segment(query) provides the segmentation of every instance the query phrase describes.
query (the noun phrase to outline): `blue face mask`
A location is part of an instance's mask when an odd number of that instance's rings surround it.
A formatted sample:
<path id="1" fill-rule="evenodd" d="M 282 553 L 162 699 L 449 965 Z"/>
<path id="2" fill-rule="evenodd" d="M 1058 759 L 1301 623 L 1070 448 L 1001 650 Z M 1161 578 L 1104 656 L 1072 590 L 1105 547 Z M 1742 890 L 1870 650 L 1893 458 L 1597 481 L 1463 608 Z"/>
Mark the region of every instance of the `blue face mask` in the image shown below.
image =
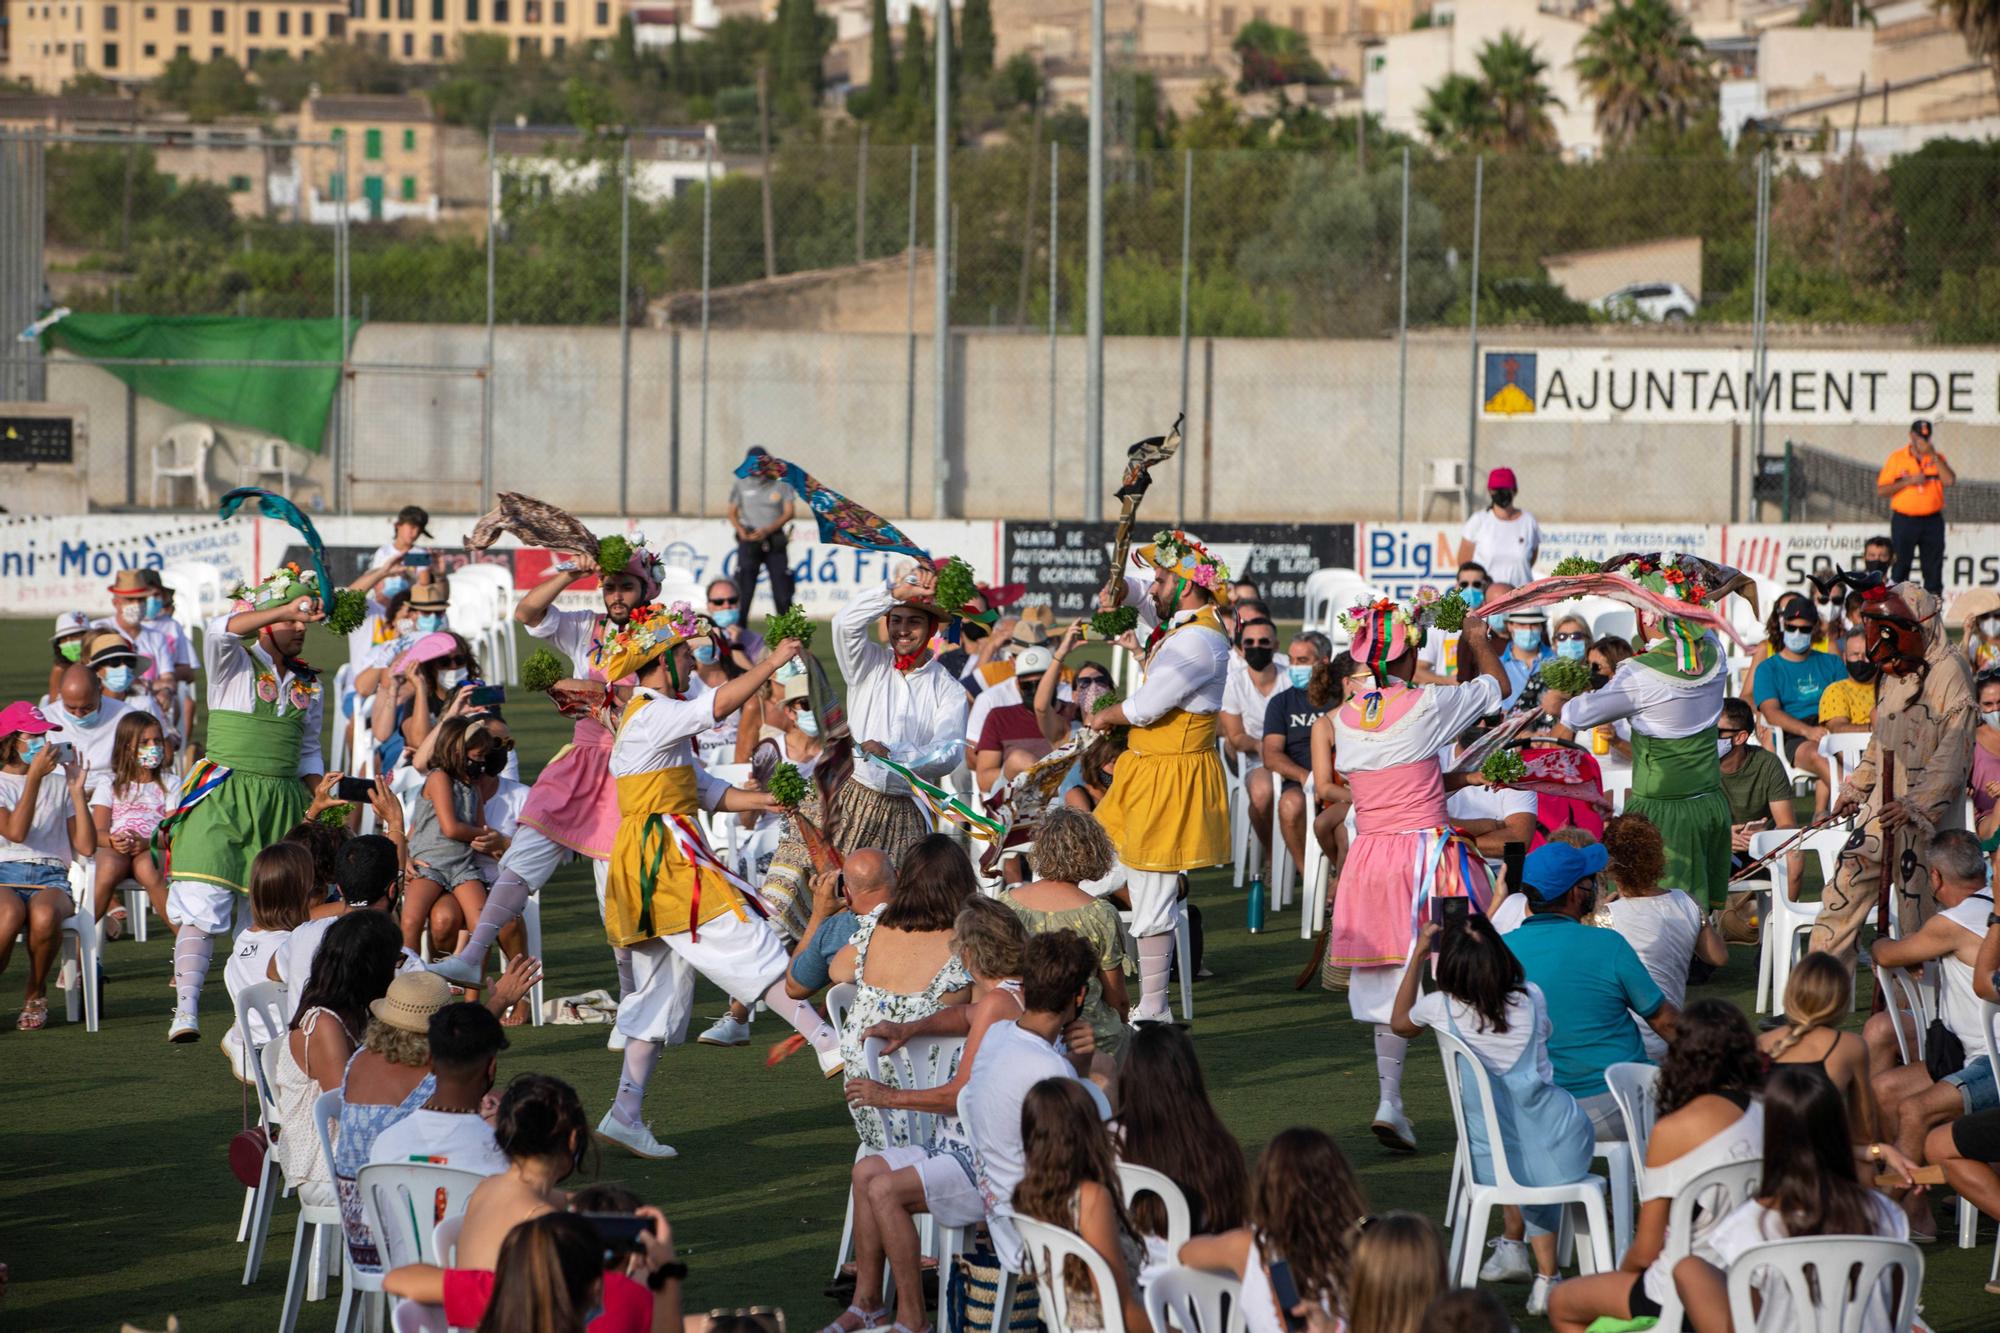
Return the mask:
<path id="1" fill-rule="evenodd" d="M 143 619 L 155 619 L 164 614 L 164 604 L 162 599 L 156 596 L 150 596 L 145 599 L 143 606 Z"/>
<path id="2" fill-rule="evenodd" d="M 720 608 L 710 612 L 710 618 L 719 628 L 727 628 L 735 626 L 740 620 L 739 611 L 735 608 Z"/>
<path id="3" fill-rule="evenodd" d="M 129 666 L 121 666 L 106 667 L 102 680 L 105 690 L 114 694 L 122 694 L 131 688 L 133 677 L 133 669 Z"/>
<path id="4" fill-rule="evenodd" d="M 1555 646 L 1558 657 L 1567 660 L 1582 660 L 1587 654 L 1590 645 L 1585 640 L 1560 640 Z"/>
<path id="5" fill-rule="evenodd" d="M 1292 687 L 1303 689 L 1307 687 L 1312 673 L 1313 667 L 1309 664 L 1289 664 L 1288 669 L 1289 679 Z"/>
<path id="6" fill-rule="evenodd" d="M 1540 648 L 1542 641 L 1542 631 L 1538 628 L 1523 627 L 1511 629 L 1512 645 L 1523 651 L 1534 651 Z"/>
<path id="7" fill-rule="evenodd" d="M 1490 631 L 1497 636 L 1505 636 L 1508 632 L 1508 627 L 1504 616 L 1493 616 L 1486 618 Z"/>
<path id="8" fill-rule="evenodd" d="M 1785 630 L 1782 639 L 1785 650 L 1796 653 L 1804 653 L 1810 650 L 1812 639 L 1811 631 L 1803 631 Z"/>
<path id="9" fill-rule="evenodd" d="M 46 746 L 47 742 L 45 737 L 39 735 L 26 738 L 19 752 L 21 762 L 26 763 L 32 762 L 36 755 Z"/>
<path id="10" fill-rule="evenodd" d="M 89 713 L 75 716 L 73 720 L 78 727 L 86 729 L 93 728 L 98 725 L 102 717 L 101 703 L 98 708 L 93 708 Z"/>
<path id="11" fill-rule="evenodd" d="M 445 627 L 446 616 L 440 614 L 420 613 L 417 617 L 416 626 L 419 633 L 429 633 L 442 631 Z"/>
<path id="12" fill-rule="evenodd" d="M 703 642 L 693 645 L 692 650 L 696 662 L 703 665 L 713 664 L 717 657 L 717 650 L 712 643 Z"/>
<path id="13" fill-rule="evenodd" d="M 400 576 L 391 576 L 384 579 L 379 586 L 379 594 L 382 601 L 387 602 L 409 589 L 411 585 L 410 580 Z"/>
<path id="14" fill-rule="evenodd" d="M 803 711 L 796 714 L 794 718 L 795 724 L 802 733 L 809 737 L 817 737 L 819 733 L 819 726 L 816 716 L 810 712 Z"/>
<path id="15" fill-rule="evenodd" d="M 1475 609 L 1484 603 L 1485 597 L 1485 590 L 1481 587 L 1459 587 L 1456 592 L 1466 608 Z"/>

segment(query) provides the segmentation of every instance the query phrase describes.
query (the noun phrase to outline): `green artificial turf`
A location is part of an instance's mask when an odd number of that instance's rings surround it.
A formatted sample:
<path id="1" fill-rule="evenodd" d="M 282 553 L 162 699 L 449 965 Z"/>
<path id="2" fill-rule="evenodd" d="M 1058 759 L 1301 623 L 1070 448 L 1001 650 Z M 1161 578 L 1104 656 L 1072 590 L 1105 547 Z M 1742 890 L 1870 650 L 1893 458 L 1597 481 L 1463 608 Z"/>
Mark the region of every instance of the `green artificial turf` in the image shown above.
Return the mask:
<path id="1" fill-rule="evenodd" d="M 219 963 L 209 974 L 200 1044 L 168 1046 L 170 942 L 162 927 L 145 946 L 124 939 L 108 950 L 103 1030 L 93 1035 L 63 1022 L 60 997 L 46 1031 L 18 1034 L 0 1006 L 0 1260 L 12 1269 L 0 1325 L 20 1330 L 162 1328 L 173 1313 L 189 1333 L 270 1328 L 278 1316 L 297 1207 L 281 1201 L 258 1283 L 241 1286 L 244 1248 L 233 1241 L 244 1193 L 227 1168 L 226 1144 L 243 1120 L 243 1095 L 215 1043 L 229 1023 Z M 833 1267 L 855 1137 L 837 1089 L 803 1056 L 766 1070 L 763 1053 L 789 1030 L 767 1015 L 757 1018 L 749 1048 L 725 1050 L 689 1045 L 665 1053 L 645 1107 L 658 1135 L 682 1155 L 660 1164 L 609 1151 L 585 1174 L 624 1182 L 666 1210 L 690 1272 L 688 1307 L 782 1305 L 794 1329 L 816 1329 L 841 1308 L 821 1294 Z M 1442 1213 L 1454 1134 L 1433 1042 L 1412 1043 L 1405 1090 L 1422 1151 L 1406 1158 L 1386 1153 L 1366 1129 L 1377 1097 L 1371 1032 L 1348 1019 L 1343 997 L 1291 986 L 1308 953 L 1295 910 L 1271 914 L 1263 935 L 1244 932 L 1244 897 L 1220 870 L 1196 876 L 1194 895 L 1204 912 L 1211 979 L 1197 984 L 1193 1033 L 1215 1101 L 1249 1153 L 1294 1123 L 1326 1129 L 1353 1159 L 1373 1208 Z M 586 873 L 567 866 L 542 895 L 549 996 L 615 984 Z M 594 1119 L 609 1104 L 620 1068 L 601 1027 L 512 1028 L 501 1077 L 532 1070 L 558 1075 L 575 1084 Z M 1935 1330 L 2000 1327 L 2000 1298 L 1983 1294 L 1992 1228 L 1975 1251 L 1952 1248 L 1956 1216 L 1940 1204 L 1941 1244 L 1926 1249 L 1925 1318 Z M 0 700 L 39 696 L 46 670 L 45 626 L 15 621 L 0 644 Z M 530 767 L 546 759 L 569 729 L 542 700 L 518 698 L 508 712 Z M 1751 1004 L 1755 954 L 1740 948 L 1717 982 L 1697 991 Z M 331 1329 L 338 1291 L 303 1311 L 303 1330 Z M 700 984 L 694 1031 L 722 1010 L 720 993 Z M 307 656 L 330 670 L 339 652 L 329 635 L 314 633 Z M 1496 1289 L 1525 1330 L 1546 1327 L 1521 1313 L 1526 1287 Z M 18 949 L 0 994 L 10 994 L 26 962 Z"/>

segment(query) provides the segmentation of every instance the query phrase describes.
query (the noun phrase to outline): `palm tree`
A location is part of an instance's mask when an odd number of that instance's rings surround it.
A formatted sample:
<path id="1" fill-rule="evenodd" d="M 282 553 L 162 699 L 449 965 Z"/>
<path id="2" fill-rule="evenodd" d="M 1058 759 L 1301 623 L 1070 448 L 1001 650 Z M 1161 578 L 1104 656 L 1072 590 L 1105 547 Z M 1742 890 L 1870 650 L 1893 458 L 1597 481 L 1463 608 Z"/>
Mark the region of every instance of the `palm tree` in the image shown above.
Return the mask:
<path id="1" fill-rule="evenodd" d="M 1498 125 L 1496 147 L 1502 151 L 1555 148 L 1559 142 L 1548 109 L 1563 106 L 1542 80 L 1549 66 L 1536 55 L 1536 49 L 1510 30 L 1481 47 L 1478 57 L 1482 82 Z"/>
<path id="2" fill-rule="evenodd" d="M 1659 122 L 1681 132 L 1716 100 L 1716 78 L 1706 53 L 1682 16 L 1664 0 L 1620 0 L 1581 38 L 1575 68 L 1580 84 L 1594 102 L 1596 124 L 1608 148 L 1628 147 L 1646 126 Z"/>
<path id="3" fill-rule="evenodd" d="M 1965 38 L 1971 51 L 1977 56 L 1994 64 L 1996 68 L 1996 79 L 2000 79 L 2000 0 L 1934 0 L 1938 7 L 1946 12 Z"/>
<path id="4" fill-rule="evenodd" d="M 1451 151 L 1476 151 L 1493 145 L 1498 139 L 1498 122 L 1488 90 L 1482 81 L 1467 75 L 1453 74 L 1431 89 L 1418 117 L 1423 131 L 1439 148 Z"/>

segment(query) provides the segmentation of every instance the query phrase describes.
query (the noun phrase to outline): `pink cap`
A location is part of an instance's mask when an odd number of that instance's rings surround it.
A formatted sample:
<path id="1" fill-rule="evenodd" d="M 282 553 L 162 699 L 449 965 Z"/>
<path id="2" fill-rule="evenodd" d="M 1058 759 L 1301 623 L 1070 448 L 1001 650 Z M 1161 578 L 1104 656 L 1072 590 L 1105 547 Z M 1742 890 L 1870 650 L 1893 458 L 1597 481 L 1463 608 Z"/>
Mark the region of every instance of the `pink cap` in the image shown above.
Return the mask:
<path id="1" fill-rule="evenodd" d="M 401 672 L 412 666 L 449 656 L 458 650 L 458 642 L 451 634 L 439 631 L 423 635 L 393 663 L 393 670 Z"/>
<path id="2" fill-rule="evenodd" d="M 0 710 L 0 736 L 17 734 L 36 735 L 63 729 L 47 719 L 38 707 L 24 701 L 17 701 Z"/>
<path id="3" fill-rule="evenodd" d="M 1407 626 L 1395 619 L 1393 611 L 1371 611 L 1367 613 L 1359 630 L 1353 637 L 1349 651 L 1356 664 L 1377 671 L 1378 679 L 1382 669 L 1399 658 L 1408 648 Z M 1388 635 L 1385 653 L 1383 635 Z"/>
<path id="4" fill-rule="evenodd" d="M 1489 491 L 1497 489 L 1518 490 L 1515 474 L 1512 469 L 1507 467 L 1499 467 L 1491 470 L 1487 480 L 1487 487 Z"/>

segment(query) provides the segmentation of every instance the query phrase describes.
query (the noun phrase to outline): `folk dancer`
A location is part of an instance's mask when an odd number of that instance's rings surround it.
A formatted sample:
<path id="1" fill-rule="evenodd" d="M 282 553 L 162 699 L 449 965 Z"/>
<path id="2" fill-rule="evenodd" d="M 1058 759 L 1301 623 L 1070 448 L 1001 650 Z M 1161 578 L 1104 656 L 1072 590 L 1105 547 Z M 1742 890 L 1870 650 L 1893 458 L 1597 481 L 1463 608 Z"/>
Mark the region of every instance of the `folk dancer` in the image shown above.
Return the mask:
<path id="1" fill-rule="evenodd" d="M 697 761 L 693 739 L 743 706 L 802 645 L 788 639 L 743 674 L 711 690 L 697 679 L 693 645 L 720 643 L 714 625 L 682 603 L 671 609 L 640 607 L 603 643 L 598 661 L 605 678 L 637 681 L 621 711 L 608 761 L 619 813 L 605 895 L 605 927 L 611 945 L 629 951 L 634 985 L 619 1003 L 617 1026 L 627 1041 L 616 1098 L 597 1131 L 643 1158 L 675 1157 L 640 1118 L 646 1087 L 664 1045 L 682 1043 L 688 1032 L 696 971 L 747 1006 L 761 998 L 786 1016 L 811 1006 L 788 999 L 783 982 L 790 957 L 741 882 L 707 846 L 695 818 L 698 809 L 733 812 L 775 810 L 770 794 L 735 788 L 708 774 Z M 614 688 L 605 698 L 608 711 L 626 691 Z"/>
<path id="2" fill-rule="evenodd" d="M 307 624 L 323 622 L 322 594 L 312 575 L 287 565 L 255 587 L 235 589 L 232 609 L 208 622 L 201 645 L 209 688 L 205 759 L 191 769 L 158 835 L 170 847 L 168 917 L 175 926 L 175 1010 L 167 1040 L 186 1043 L 199 1039 L 198 1005 L 216 940 L 249 924 L 249 865 L 258 852 L 283 838 L 304 816 L 322 776 L 322 688 L 314 670 L 298 659 Z"/>
<path id="3" fill-rule="evenodd" d="M 1483 912 L 1490 890 L 1485 862 L 1471 844 L 1453 833 L 1447 813 L 1442 761 L 1449 758 L 1457 738 L 1478 719 L 1498 709 L 1512 687 L 1486 621 L 1469 615 L 1463 623 L 1457 670 L 1461 684 L 1416 686 L 1413 682 L 1431 613 L 1422 599 L 1405 607 L 1383 599 L 1342 616 L 1356 664 L 1372 672 L 1374 685 L 1356 694 L 1334 713 L 1335 767 L 1350 783 L 1356 831 L 1333 903 L 1326 962 L 1350 969 L 1349 1000 L 1353 1019 L 1374 1025 L 1379 1100 L 1371 1128 L 1386 1147 L 1413 1152 L 1414 1132 L 1403 1106 L 1401 1084 L 1407 1041 L 1390 1027 L 1394 1002 L 1416 935 L 1430 917 L 1432 899 L 1469 896 Z"/>
<path id="4" fill-rule="evenodd" d="M 1098 733 L 1117 725 L 1129 726 L 1129 745 L 1107 794 L 1094 811 L 1117 851 L 1128 895 L 1142 990 L 1132 1021 L 1159 1021 L 1169 1017 L 1168 981 L 1180 908 L 1179 885 L 1183 872 L 1228 862 L 1231 855 L 1224 776 L 1215 739 L 1231 649 L 1218 614 L 1231 595 L 1228 568 L 1185 532 L 1163 530 L 1133 554 L 1134 566 L 1149 572 L 1146 578 L 1123 574 L 1100 593 L 1100 609 L 1109 611 L 1133 601 L 1145 637 L 1144 680 L 1128 700 L 1092 712 L 1087 724 Z M 1117 870 L 1095 888 L 1115 890 L 1121 878 Z"/>
<path id="5" fill-rule="evenodd" d="M 1639 612 L 1640 634 L 1652 646 L 1619 664 L 1609 682 L 1574 698 L 1544 688 L 1540 708 L 1577 732 L 1626 718 L 1632 723 L 1633 777 L 1625 812 L 1642 814 L 1659 828 L 1667 851 L 1666 884 L 1684 889 L 1703 910 L 1716 911 L 1724 905 L 1731 868 L 1730 806 L 1723 788 L 1717 727 L 1729 685 L 1726 658 L 1719 637 L 1686 620 Z M 1699 605 L 1713 593 L 1701 563 L 1647 555 L 1608 572 L 1622 572 L 1662 598 Z"/>
<path id="6" fill-rule="evenodd" d="M 1888 589 L 1865 589 L 1861 618 L 1869 659 L 1882 669 L 1870 743 L 1861 762 L 1846 778 L 1833 804 L 1836 815 L 1859 814 L 1862 825 L 1842 853 L 1811 935 L 1811 948 L 1835 953 L 1853 965 L 1859 930 L 1877 903 L 1884 876 L 1884 859 L 1899 890 L 1894 906 L 1904 935 L 1910 935 L 1934 911 L 1927 868 L 1930 842 L 1939 830 L 1963 828 L 1965 800 L 1979 718 L 1969 664 L 1949 643 L 1938 597 L 1907 581 Z M 1893 784 L 1882 781 L 1886 767 Z"/>

